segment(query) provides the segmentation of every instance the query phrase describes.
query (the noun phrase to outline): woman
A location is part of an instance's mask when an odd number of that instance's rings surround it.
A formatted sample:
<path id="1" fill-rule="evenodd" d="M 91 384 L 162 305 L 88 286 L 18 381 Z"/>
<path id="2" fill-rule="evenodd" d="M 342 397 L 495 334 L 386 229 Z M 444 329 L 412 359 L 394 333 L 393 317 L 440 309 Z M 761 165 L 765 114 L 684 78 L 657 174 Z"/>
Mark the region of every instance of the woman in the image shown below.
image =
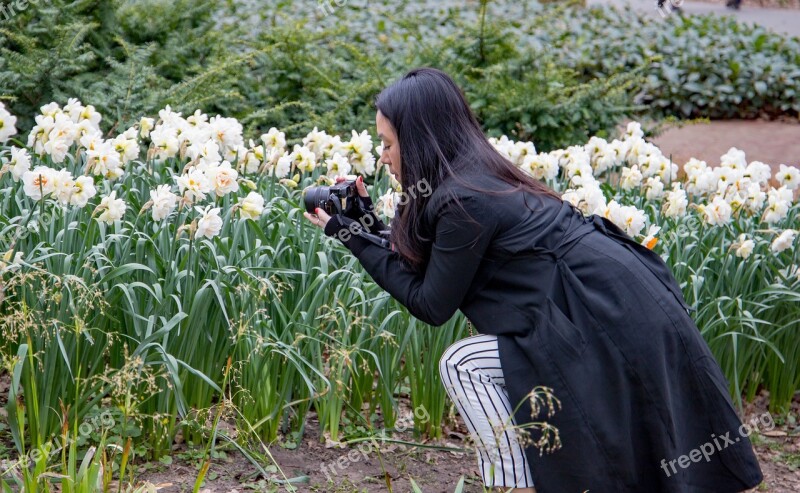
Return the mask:
<path id="1" fill-rule="evenodd" d="M 544 185 L 522 172 L 491 147 L 456 84 L 440 70 L 415 69 L 377 96 L 376 126 L 383 145 L 381 160 L 407 191 L 425 182 L 434 193 L 410 198 L 399 206 L 391 227 L 391 248 L 382 247 L 371 235 L 385 228 L 369 210 L 371 203 L 360 178 L 357 183 L 364 217 L 305 213 L 308 219 L 345 244 L 374 279 L 416 317 L 432 325 L 443 325 L 459 308 L 481 334 L 455 343 L 445 352 L 440 365 L 442 379 L 478 446 L 479 463 L 486 486 L 516 487 L 518 491 L 561 492 L 729 492 L 746 490 L 760 483 L 762 475 L 748 438 L 739 434 L 740 422 L 729 396 L 727 382 L 692 319 L 676 282 L 661 258 L 635 242 L 607 220 L 595 215 L 587 218 Z M 535 446 L 524 444 L 505 423 L 526 424 L 545 420 L 560 431 L 561 448 L 541 455 Z M 529 392 L 540 386 L 549 387 L 562 406 L 552 417 L 532 414 Z M 711 451 L 707 443 L 719 443 L 722 436 L 731 438 Z"/>

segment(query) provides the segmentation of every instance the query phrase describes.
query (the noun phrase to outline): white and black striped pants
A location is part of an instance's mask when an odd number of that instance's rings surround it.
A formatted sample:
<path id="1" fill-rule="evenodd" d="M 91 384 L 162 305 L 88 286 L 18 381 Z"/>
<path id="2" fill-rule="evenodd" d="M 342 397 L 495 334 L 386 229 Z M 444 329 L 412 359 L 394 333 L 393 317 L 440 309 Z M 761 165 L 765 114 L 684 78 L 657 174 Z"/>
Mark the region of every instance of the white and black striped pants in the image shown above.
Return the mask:
<path id="1" fill-rule="evenodd" d="M 464 420 L 476 445 L 479 464 L 484 483 L 488 487 L 507 487 L 526 488 L 534 486 L 525 455 L 516 435 L 515 426 L 499 358 L 497 338 L 491 335 L 477 335 L 456 342 L 445 351 L 440 361 L 440 373 L 444 386 Z"/>

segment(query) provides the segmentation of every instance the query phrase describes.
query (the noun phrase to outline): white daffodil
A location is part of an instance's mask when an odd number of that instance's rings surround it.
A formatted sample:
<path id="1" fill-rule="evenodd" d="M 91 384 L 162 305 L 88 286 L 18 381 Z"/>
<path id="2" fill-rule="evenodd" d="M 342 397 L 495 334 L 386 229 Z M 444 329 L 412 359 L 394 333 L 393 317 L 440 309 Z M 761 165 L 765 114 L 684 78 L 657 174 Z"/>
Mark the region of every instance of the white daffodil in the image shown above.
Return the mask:
<path id="1" fill-rule="evenodd" d="M 278 157 L 274 165 L 269 168 L 268 174 L 275 177 L 279 178 L 283 178 L 287 176 L 291 172 L 292 160 L 291 155 L 284 151 L 283 154 Z M 277 148 L 273 150 L 277 153 Z"/>
<path id="2" fill-rule="evenodd" d="M 91 150 L 87 150 L 87 156 L 91 163 L 93 174 L 102 176 L 108 179 L 114 179 L 120 177 L 124 172 L 122 166 L 122 162 L 120 154 L 114 147 L 111 140 L 108 140 L 96 145 L 95 149 Z"/>
<path id="3" fill-rule="evenodd" d="M 88 176 L 80 176 L 75 180 L 72 194 L 70 197 L 70 204 L 81 208 L 85 207 L 89 203 L 87 202 L 97 194 L 93 179 Z"/>
<path id="4" fill-rule="evenodd" d="M 75 192 L 75 180 L 69 171 L 65 169 L 61 169 L 53 172 L 52 176 L 53 188 L 53 194 L 58 201 L 63 205 L 67 205 L 70 203 L 72 194 Z"/>
<path id="5" fill-rule="evenodd" d="M 140 148 L 135 135 L 135 128 L 132 127 L 112 140 L 111 144 L 114 149 L 119 154 L 123 166 L 139 156 L 140 152 Z M 133 131 L 133 135 L 131 135 L 131 131 Z"/>
<path id="6" fill-rule="evenodd" d="M 209 139 L 202 142 L 193 142 L 187 149 L 187 154 L 192 161 L 197 161 L 195 166 L 199 169 L 207 172 L 211 167 L 219 165 L 222 161 L 222 157 L 220 153 L 220 147 L 218 143 L 211 139 Z"/>
<path id="7" fill-rule="evenodd" d="M 351 171 L 351 166 L 348 160 L 342 155 L 337 153 L 325 161 L 327 168 L 327 175 L 331 178 L 348 175 Z"/>
<path id="8" fill-rule="evenodd" d="M 209 118 L 208 120 L 208 115 L 204 114 L 201 110 L 197 109 L 194 113 L 186 118 L 186 122 L 190 125 L 196 127 L 202 127 L 208 124 Z"/>
<path id="9" fill-rule="evenodd" d="M 212 183 L 203 171 L 191 166 L 186 173 L 176 178 L 181 194 L 188 200 L 194 202 L 204 199 L 208 193 L 214 189 Z"/>
<path id="10" fill-rule="evenodd" d="M 222 218 L 219 216 L 220 208 L 212 208 L 212 206 L 208 206 L 204 209 L 199 207 L 194 208 L 202 215 L 197 224 L 196 237 L 202 237 L 213 238 L 219 234 L 223 225 Z"/>
<path id="11" fill-rule="evenodd" d="M 373 145 L 371 136 L 365 130 L 360 134 L 353 129 L 351 139 L 345 146 L 348 152 L 348 159 L 354 172 L 358 174 L 370 176 L 375 173 L 376 158 L 372 154 Z"/>
<path id="12" fill-rule="evenodd" d="M 604 154 L 609 143 L 604 139 L 599 137 L 593 136 L 589 140 L 584 146 L 584 148 L 589 154 L 592 161 L 599 155 Z"/>
<path id="13" fill-rule="evenodd" d="M 646 216 L 644 212 L 633 206 L 622 206 L 619 210 L 615 221 L 620 228 L 624 230 L 629 236 L 634 237 L 640 234 L 641 230 L 646 226 Z"/>
<path id="14" fill-rule="evenodd" d="M 286 142 L 285 133 L 280 131 L 276 128 L 272 126 L 266 134 L 262 134 L 260 138 L 264 143 L 265 149 L 278 149 L 282 153 L 286 148 Z"/>
<path id="15" fill-rule="evenodd" d="M 749 183 L 744 191 L 745 202 L 745 206 L 748 211 L 753 214 L 757 213 L 763 208 L 766 198 L 766 193 L 761 188 L 760 184 L 756 182 Z"/>
<path id="16" fill-rule="evenodd" d="M 296 145 L 292 154 L 292 160 L 294 163 L 297 170 L 307 172 L 312 172 L 317 166 L 316 154 L 310 149 L 304 146 L 300 146 Z"/>
<path id="17" fill-rule="evenodd" d="M 744 151 L 738 149 L 732 146 L 725 154 L 720 157 L 720 166 L 723 167 L 745 171 L 747 164 Z"/>
<path id="18" fill-rule="evenodd" d="M 265 201 L 262 195 L 253 191 L 248 194 L 245 198 L 239 200 L 239 209 L 242 219 L 251 219 L 256 220 L 263 214 Z"/>
<path id="19" fill-rule="evenodd" d="M 179 142 L 177 136 L 177 130 L 173 127 L 162 124 L 153 129 L 150 135 L 151 141 L 155 149 L 156 158 L 161 159 L 166 159 L 175 157 L 179 149 Z"/>
<path id="20" fill-rule="evenodd" d="M 370 176 L 374 174 L 376 170 L 376 158 L 370 153 L 363 154 L 351 153 L 349 159 L 353 172 L 362 175 Z"/>
<path id="21" fill-rule="evenodd" d="M 554 180 L 559 173 L 558 158 L 548 153 L 539 154 L 527 155 L 524 159 L 521 169 L 535 178 L 539 180 Z"/>
<path id="22" fill-rule="evenodd" d="M 158 186 L 156 189 L 149 192 L 152 203 L 152 216 L 154 221 L 160 221 L 166 218 L 176 207 L 178 199 L 177 195 L 172 192 L 169 185 L 164 184 Z"/>
<path id="23" fill-rule="evenodd" d="M 87 152 L 92 151 L 97 151 L 102 144 L 103 146 L 104 140 L 101 131 L 91 131 L 82 135 L 78 140 L 80 147 L 84 148 Z"/>
<path id="24" fill-rule="evenodd" d="M 398 200 L 398 194 L 394 190 L 390 189 L 378 198 L 376 202 L 376 210 L 383 216 L 389 219 L 393 219 L 395 215 L 395 211 Z"/>
<path id="25" fill-rule="evenodd" d="M 493 137 L 488 139 L 491 145 L 502 155 L 507 159 L 512 160 L 513 149 L 514 145 L 515 145 L 513 141 L 509 140 L 507 136 L 504 135 L 498 139 Z M 378 155 L 382 155 L 382 143 L 380 147 L 381 151 Z"/>
<path id="26" fill-rule="evenodd" d="M 654 248 L 658 241 L 657 235 L 660 231 L 661 227 L 652 224 L 649 228 L 647 233 L 641 243 L 643 245 L 647 248 L 651 250 Z"/>
<path id="27" fill-rule="evenodd" d="M 609 155 L 614 157 L 613 165 L 611 165 L 609 169 L 618 167 L 622 164 L 628 155 L 631 143 L 627 141 L 618 139 L 614 139 L 607 145 L 606 151 Z"/>
<path id="28" fill-rule="evenodd" d="M 102 211 L 100 215 L 96 218 L 100 222 L 105 222 L 110 224 L 122 218 L 126 210 L 127 206 L 123 199 L 116 199 L 116 191 L 112 191 L 111 194 L 103 198 L 95 211 Z"/>
<path id="29" fill-rule="evenodd" d="M 48 138 L 50 131 L 55 123 L 53 118 L 48 116 L 38 115 L 35 118 L 36 125 L 31 130 L 28 136 L 27 143 L 27 148 L 32 148 L 35 154 L 40 155 L 44 153 L 44 145 Z"/>
<path id="30" fill-rule="evenodd" d="M 732 213 L 732 207 L 725 199 L 717 195 L 711 202 L 700 207 L 705 222 L 710 225 L 722 225 L 726 224 L 730 221 Z"/>
<path id="31" fill-rule="evenodd" d="M 347 151 L 346 146 L 342 141 L 340 135 L 335 135 L 330 137 L 325 141 L 325 145 L 323 149 L 323 157 L 330 158 L 338 154 L 346 157 Z"/>
<path id="32" fill-rule="evenodd" d="M 735 256 L 742 258 L 748 258 L 752 253 L 755 247 L 755 243 L 753 239 L 748 239 L 746 234 L 741 234 L 739 237 L 737 242 L 732 245 L 733 248 L 735 248 Z"/>
<path id="33" fill-rule="evenodd" d="M 242 146 L 239 150 L 238 168 L 241 173 L 250 174 L 256 173 L 264 162 L 265 154 L 263 145 L 256 146 L 251 139 L 249 148 Z"/>
<path id="34" fill-rule="evenodd" d="M 627 126 L 624 138 L 629 139 L 642 139 L 644 135 L 641 126 L 640 122 L 630 122 Z"/>
<path id="35" fill-rule="evenodd" d="M 83 111 L 85 107 L 78 98 L 69 98 L 68 103 L 64 106 L 62 111 L 75 123 L 77 123 L 81 120 L 80 116 Z"/>
<path id="36" fill-rule="evenodd" d="M 752 181 L 757 183 L 762 186 L 767 184 L 772 176 L 771 168 L 769 165 L 759 161 L 753 161 L 747 165 L 745 172 L 745 176 L 748 176 Z"/>
<path id="37" fill-rule="evenodd" d="M 663 207 L 663 212 L 666 217 L 674 218 L 684 216 L 686 213 L 688 205 L 688 199 L 685 191 L 680 187 L 680 183 L 673 183 L 673 187 L 671 191 L 667 192 Z"/>
<path id="38" fill-rule="evenodd" d="M 638 166 L 634 164 L 633 168 L 625 167 L 622 170 L 621 176 L 620 185 L 623 190 L 631 190 L 641 185 L 643 177 L 642 173 L 640 171 Z"/>
<path id="39" fill-rule="evenodd" d="M 315 126 L 312 131 L 308 133 L 306 137 L 302 138 L 303 146 L 305 147 L 315 154 L 315 160 L 317 161 L 321 160 L 324 156 L 325 149 L 327 148 L 330 137 L 325 131 L 319 131 Z"/>
<path id="40" fill-rule="evenodd" d="M 564 168 L 567 177 L 572 177 L 578 175 L 594 175 L 594 171 L 591 165 L 591 161 L 588 153 L 584 150 L 583 146 L 570 146 L 559 155 L 559 166 Z"/>
<path id="41" fill-rule="evenodd" d="M 49 133 L 48 137 L 48 141 L 62 140 L 66 142 L 67 147 L 71 146 L 74 141 L 79 137 L 79 131 L 77 125 L 65 113 L 60 113 L 55 116 L 54 124 Z"/>
<path id="42" fill-rule="evenodd" d="M 597 181 L 586 180 L 583 186 L 568 191 L 562 195 L 562 199 L 571 203 L 577 208 L 587 215 L 593 213 L 604 215 L 608 214 L 606 201 Z"/>
<path id="43" fill-rule="evenodd" d="M 55 118 L 57 114 L 64 113 L 58 104 L 59 103 L 53 102 L 44 105 L 40 107 L 40 111 L 43 116 L 48 117 Z"/>
<path id="44" fill-rule="evenodd" d="M 7 272 L 12 272 L 18 270 L 22 266 L 23 262 L 23 253 L 20 251 L 9 250 L 3 254 L 0 258 L 0 274 Z"/>
<path id="45" fill-rule="evenodd" d="M 351 138 L 346 147 L 350 152 L 360 154 L 367 154 L 371 153 L 373 146 L 372 138 L 367 131 L 363 131 L 359 134 L 356 130 L 351 130 Z"/>
<path id="46" fill-rule="evenodd" d="M 662 157 L 657 163 L 657 165 L 654 170 L 656 175 L 658 175 L 663 181 L 671 182 L 677 179 L 678 177 L 679 168 L 678 165 L 672 162 L 666 157 Z"/>
<path id="47" fill-rule="evenodd" d="M 800 184 L 800 169 L 792 166 L 788 166 L 784 164 L 781 164 L 778 172 L 776 175 L 776 179 L 781 186 L 793 191 Z"/>
<path id="48" fill-rule="evenodd" d="M 786 218 L 790 209 L 790 205 L 785 202 L 775 202 L 768 205 L 765 210 L 762 219 L 765 222 L 772 224 L 779 222 Z"/>
<path id="49" fill-rule="evenodd" d="M 685 173 L 687 177 L 691 177 L 701 173 L 707 170 L 708 166 L 706 162 L 699 160 L 695 158 L 691 158 L 687 163 L 685 163 L 683 168 Z"/>
<path id="50" fill-rule="evenodd" d="M 173 112 L 170 105 L 166 105 L 163 109 L 159 110 L 158 114 L 163 126 L 178 128 L 181 124 L 181 122 L 186 122 L 181 116 L 181 112 Z"/>
<path id="51" fill-rule="evenodd" d="M 664 184 L 659 176 L 655 176 L 647 178 L 645 185 L 645 196 L 647 200 L 656 200 L 662 197 L 664 192 Z"/>
<path id="52" fill-rule="evenodd" d="M 30 170 L 31 162 L 27 149 L 23 148 L 19 148 L 12 146 L 10 149 L 10 159 L 8 164 L 12 177 L 15 182 L 19 181 L 24 173 Z"/>
<path id="53" fill-rule="evenodd" d="M 765 222 L 772 224 L 783 220 L 787 216 L 792 204 L 793 192 L 784 186 L 778 189 L 772 188 L 767 192 L 767 204 L 762 219 Z"/>
<path id="54" fill-rule="evenodd" d="M 771 245 L 771 250 L 776 253 L 782 252 L 792 247 L 794 241 L 797 235 L 797 231 L 790 229 L 786 229 L 779 235 L 774 239 Z"/>
<path id="55" fill-rule="evenodd" d="M 147 138 L 150 136 L 150 132 L 153 130 L 155 122 L 153 118 L 147 117 L 142 117 L 139 121 L 139 134 L 141 138 Z"/>
<path id="56" fill-rule="evenodd" d="M 16 124 L 17 118 L 5 109 L 5 105 L 0 101 L 0 142 L 5 142 L 12 136 L 17 134 Z"/>
<path id="57" fill-rule="evenodd" d="M 53 176 L 55 171 L 47 166 L 36 166 L 33 170 L 23 173 L 22 177 L 24 193 L 33 200 L 39 200 L 51 194 L 54 190 Z"/>
<path id="58" fill-rule="evenodd" d="M 229 162 L 225 161 L 222 164 L 210 167 L 206 173 L 207 176 L 216 195 L 221 197 L 238 190 L 239 186 L 237 180 L 238 176 L 238 172 L 233 168 Z"/>
<path id="59" fill-rule="evenodd" d="M 740 180 L 744 177 L 745 172 L 745 168 L 720 166 L 713 169 L 714 176 L 717 183 L 716 191 L 719 193 L 724 193 L 728 187 Z"/>
<path id="60" fill-rule="evenodd" d="M 86 105 L 80 113 L 79 120 L 89 120 L 95 127 L 99 127 L 100 122 L 102 119 L 102 115 L 97 111 L 93 105 Z"/>
<path id="61" fill-rule="evenodd" d="M 517 141 L 514 146 L 513 155 L 515 158 L 515 163 L 518 167 L 524 162 L 527 157 L 536 155 L 537 152 L 533 143 L 529 142 Z"/>
<path id="62" fill-rule="evenodd" d="M 63 162 L 71 144 L 71 141 L 64 139 L 55 139 L 53 140 L 49 140 L 43 144 L 43 149 L 51 158 L 54 163 L 59 163 Z"/>

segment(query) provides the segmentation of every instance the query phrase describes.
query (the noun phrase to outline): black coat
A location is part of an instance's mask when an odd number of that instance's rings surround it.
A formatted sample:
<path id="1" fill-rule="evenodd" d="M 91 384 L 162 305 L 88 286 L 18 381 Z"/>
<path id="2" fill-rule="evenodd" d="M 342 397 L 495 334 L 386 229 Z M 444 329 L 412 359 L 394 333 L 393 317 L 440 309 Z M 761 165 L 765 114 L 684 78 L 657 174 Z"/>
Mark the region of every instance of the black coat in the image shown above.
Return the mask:
<path id="1" fill-rule="evenodd" d="M 525 449 L 537 492 L 734 492 L 751 488 L 763 480 L 760 468 L 729 395 L 727 381 L 693 321 L 676 282 L 661 258 L 623 233 L 607 219 L 594 215 L 587 218 L 567 203 L 518 191 L 501 196 L 469 190 L 450 177 L 434 191 L 425 210 L 424 231 L 435 237 L 424 275 L 408 270 L 398 254 L 355 235 L 344 242 L 375 281 L 422 321 L 440 326 L 460 309 L 480 333 L 497 335 L 501 363 L 511 404 L 522 403 L 515 415 L 518 424 L 545 420 L 559 430 L 562 448 L 547 455 L 532 446 Z M 563 406 L 553 417 L 532 416 L 526 397 L 534 386 L 549 386 Z M 509 185 L 488 176 L 471 176 L 466 180 L 484 190 L 508 190 Z"/>

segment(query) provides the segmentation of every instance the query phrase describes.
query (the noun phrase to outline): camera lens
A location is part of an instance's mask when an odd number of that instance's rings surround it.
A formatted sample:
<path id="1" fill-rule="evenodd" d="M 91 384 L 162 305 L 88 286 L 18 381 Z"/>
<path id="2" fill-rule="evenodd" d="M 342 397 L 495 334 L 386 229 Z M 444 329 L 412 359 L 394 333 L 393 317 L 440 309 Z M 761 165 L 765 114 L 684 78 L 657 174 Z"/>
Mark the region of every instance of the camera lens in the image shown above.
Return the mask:
<path id="1" fill-rule="evenodd" d="M 306 209 L 309 213 L 314 213 L 316 207 L 325 209 L 325 204 L 329 198 L 330 192 L 329 187 L 325 186 L 319 186 L 317 187 L 313 187 L 306 189 L 304 197 L 304 202 Z"/>

